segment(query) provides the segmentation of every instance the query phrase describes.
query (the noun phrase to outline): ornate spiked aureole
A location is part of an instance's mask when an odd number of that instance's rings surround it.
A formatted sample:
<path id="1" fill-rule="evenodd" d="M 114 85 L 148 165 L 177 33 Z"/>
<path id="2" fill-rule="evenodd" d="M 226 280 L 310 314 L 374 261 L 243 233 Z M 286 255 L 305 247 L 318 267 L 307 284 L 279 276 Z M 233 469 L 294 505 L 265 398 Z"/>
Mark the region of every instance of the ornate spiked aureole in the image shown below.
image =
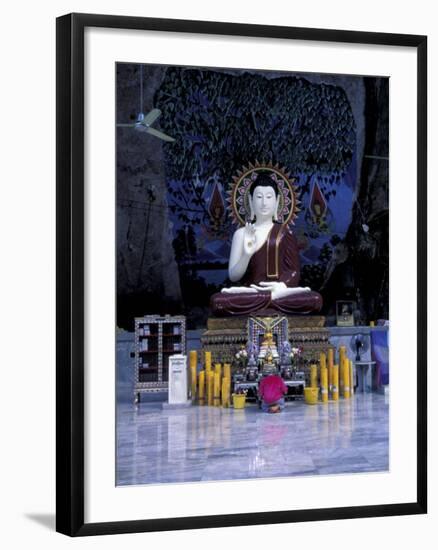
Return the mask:
<path id="1" fill-rule="evenodd" d="M 238 225 L 243 225 L 250 220 L 249 193 L 249 188 L 259 172 L 270 172 L 270 175 L 277 184 L 279 191 L 279 206 L 277 216 L 278 222 L 285 224 L 293 224 L 299 211 L 299 204 L 297 188 L 295 185 L 295 180 L 285 168 L 280 166 L 278 163 L 274 165 L 271 161 L 267 163 L 260 163 L 256 160 L 254 164 L 250 162 L 240 170 L 237 171 L 237 175 L 232 177 L 232 181 L 227 192 L 227 201 L 229 205 L 229 211 L 234 223 Z"/>

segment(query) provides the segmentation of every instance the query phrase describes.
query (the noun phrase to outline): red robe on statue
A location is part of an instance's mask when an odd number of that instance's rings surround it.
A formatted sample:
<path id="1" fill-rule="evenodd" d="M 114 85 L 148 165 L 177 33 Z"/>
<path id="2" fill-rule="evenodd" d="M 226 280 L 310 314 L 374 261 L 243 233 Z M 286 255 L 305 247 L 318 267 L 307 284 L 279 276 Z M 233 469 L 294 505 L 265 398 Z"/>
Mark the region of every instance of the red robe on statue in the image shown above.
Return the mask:
<path id="1" fill-rule="evenodd" d="M 239 286 L 248 286 L 265 281 L 271 281 L 284 282 L 289 288 L 298 287 L 300 278 L 300 261 L 297 241 L 290 229 L 286 226 L 276 223 L 272 228 L 264 244 L 251 258 L 245 274 L 239 282 Z M 246 315 L 256 313 L 269 315 L 280 312 L 287 314 L 307 314 L 320 311 L 322 304 L 322 298 L 320 294 L 314 291 L 305 291 L 271 301 L 271 292 L 267 292 L 241 293 L 217 293 L 211 296 L 210 305 L 212 311 L 215 316 L 223 316 Z"/>

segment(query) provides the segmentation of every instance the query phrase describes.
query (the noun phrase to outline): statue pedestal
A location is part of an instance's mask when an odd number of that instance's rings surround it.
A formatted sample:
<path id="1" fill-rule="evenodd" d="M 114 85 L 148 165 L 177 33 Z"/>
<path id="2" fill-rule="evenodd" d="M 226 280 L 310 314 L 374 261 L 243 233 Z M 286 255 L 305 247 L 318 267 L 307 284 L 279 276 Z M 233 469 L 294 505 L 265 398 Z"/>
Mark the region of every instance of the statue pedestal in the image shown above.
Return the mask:
<path id="1" fill-rule="evenodd" d="M 202 349 L 211 351 L 213 363 L 232 363 L 237 352 L 241 349 L 242 345 L 246 345 L 248 340 L 248 316 L 239 316 L 238 317 L 214 318 L 209 318 L 207 322 L 207 329 L 201 336 Z M 325 317 L 314 315 L 301 315 L 297 316 L 285 316 L 288 321 L 288 335 L 290 344 L 294 347 L 303 347 L 303 359 L 318 361 L 320 352 L 326 352 L 330 346 L 329 341 L 330 330 L 325 327 Z"/>

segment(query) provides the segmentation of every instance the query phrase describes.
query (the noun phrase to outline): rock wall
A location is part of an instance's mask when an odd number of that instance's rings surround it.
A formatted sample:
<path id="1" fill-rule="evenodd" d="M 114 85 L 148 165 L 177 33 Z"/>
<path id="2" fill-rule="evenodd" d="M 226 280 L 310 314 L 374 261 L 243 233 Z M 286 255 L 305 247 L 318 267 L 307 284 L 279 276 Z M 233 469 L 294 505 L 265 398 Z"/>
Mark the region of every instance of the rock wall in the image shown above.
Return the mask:
<path id="1" fill-rule="evenodd" d="M 130 326 L 133 315 L 170 312 L 178 309 L 181 296 L 178 268 L 174 256 L 170 224 L 167 208 L 167 193 L 163 157 L 163 141 L 155 136 L 129 128 L 117 128 L 117 305 L 119 326 Z M 117 123 L 135 122 L 140 108 L 140 72 L 137 64 L 117 64 Z M 143 67 L 143 111 L 146 115 L 153 107 L 153 96 L 163 77 L 166 67 L 149 65 Z M 159 118 L 153 125 L 159 129 Z"/>

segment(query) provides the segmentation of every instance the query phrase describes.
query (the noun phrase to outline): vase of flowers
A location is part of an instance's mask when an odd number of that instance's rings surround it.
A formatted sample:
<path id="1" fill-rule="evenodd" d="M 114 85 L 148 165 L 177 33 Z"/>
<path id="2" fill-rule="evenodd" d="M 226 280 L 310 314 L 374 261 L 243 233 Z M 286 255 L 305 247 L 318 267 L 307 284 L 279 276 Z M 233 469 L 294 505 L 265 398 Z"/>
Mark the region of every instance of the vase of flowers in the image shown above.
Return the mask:
<path id="1" fill-rule="evenodd" d="M 298 369 L 299 365 L 299 361 L 302 354 L 303 348 L 301 347 L 292 347 L 290 353 L 290 357 L 292 365 L 292 370 L 294 375 L 295 375 Z"/>
<path id="2" fill-rule="evenodd" d="M 244 369 L 246 366 L 248 359 L 248 353 L 245 347 L 242 347 L 235 355 L 236 365 L 238 369 Z"/>

